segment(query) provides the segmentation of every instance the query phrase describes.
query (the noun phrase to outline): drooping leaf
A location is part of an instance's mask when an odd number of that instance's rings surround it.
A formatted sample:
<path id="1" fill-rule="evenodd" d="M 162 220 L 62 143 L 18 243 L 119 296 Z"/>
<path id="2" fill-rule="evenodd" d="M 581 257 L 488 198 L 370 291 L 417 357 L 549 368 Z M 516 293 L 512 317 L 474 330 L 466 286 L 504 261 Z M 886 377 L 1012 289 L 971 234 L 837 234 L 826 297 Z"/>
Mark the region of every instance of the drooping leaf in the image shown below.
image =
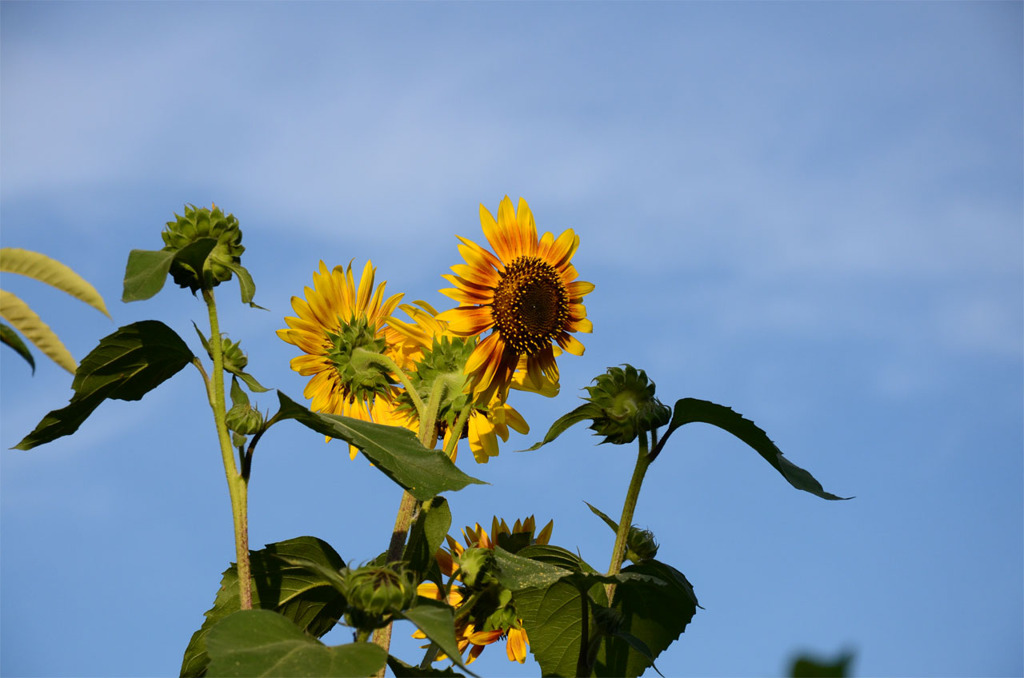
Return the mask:
<path id="1" fill-rule="evenodd" d="M 248 270 L 240 264 L 232 263 L 228 263 L 224 265 L 234 273 L 238 280 L 240 288 L 242 302 L 254 307 L 261 308 L 251 302 L 255 293 L 255 284 Z"/>
<path id="2" fill-rule="evenodd" d="M 0 342 L 14 349 L 22 358 L 28 362 L 32 369 L 34 375 L 35 365 L 33 356 L 18 334 L 8 325 L 0 323 Z"/>
<path id="3" fill-rule="evenodd" d="M 56 260 L 37 252 L 16 248 L 0 248 L 0 271 L 20 274 L 50 285 L 78 299 L 110 317 L 102 297 L 96 289 L 69 267 Z"/>
<path id="4" fill-rule="evenodd" d="M 716 426 L 732 434 L 754 449 L 794 487 L 828 500 L 836 500 L 849 499 L 826 492 L 820 483 L 807 471 L 786 459 L 780 449 L 769 438 L 765 432 L 730 408 L 706 401 L 690 398 L 685 398 L 676 402 L 671 421 L 657 447 L 652 452 L 652 456 L 659 454 L 672 432 L 685 424 L 699 422 Z"/>
<path id="5" fill-rule="evenodd" d="M 454 629 L 454 611 L 452 607 L 440 601 L 419 597 L 415 606 L 403 611 L 399 616 L 415 624 L 427 637 L 430 641 L 436 644 L 449 659 L 468 671 L 462 661 Z"/>
<path id="6" fill-rule="evenodd" d="M 425 501 L 443 492 L 459 490 L 469 484 L 486 484 L 458 469 L 444 453 L 423 447 L 412 432 L 407 429 L 367 422 L 340 415 L 315 413 L 296 403 L 278 390 L 280 405 L 278 420 L 294 419 L 311 429 L 323 435 L 344 440 L 360 449 L 375 466 L 419 501 Z"/>
<path id="7" fill-rule="evenodd" d="M 570 427 L 578 423 L 592 419 L 600 414 L 600 410 L 591 403 L 587 402 L 556 420 L 549 429 L 543 440 L 522 451 L 534 451 L 554 440 Z"/>
<path id="8" fill-rule="evenodd" d="M 149 320 L 128 325 L 105 337 L 83 360 L 72 383 L 74 393 L 67 407 L 49 412 L 32 432 L 17 445 L 16 449 L 27 450 L 60 437 L 74 433 L 84 420 L 106 399 L 137 400 L 181 369 L 194 358 L 187 346 L 175 332 L 161 322 Z"/>
<path id="9" fill-rule="evenodd" d="M 174 251 L 161 251 L 131 250 L 126 267 L 123 285 L 122 302 L 128 302 L 149 299 L 157 294 L 163 287 L 175 255 Z"/>
<path id="10" fill-rule="evenodd" d="M 210 658 L 209 675 L 230 677 L 278 676 L 321 678 L 351 677 L 360 678 L 373 675 L 387 664 L 387 652 L 373 643 L 360 642 L 330 647 L 307 635 L 304 631 L 282 615 L 264 609 L 253 609 L 233 613 L 212 627 L 206 641 Z"/>
<path id="11" fill-rule="evenodd" d="M 77 366 L 76 362 L 68 350 L 56 335 L 29 306 L 15 295 L 5 290 L 0 289 L 0 316 L 6 320 L 34 344 L 41 351 L 59 365 L 73 374 Z"/>
<path id="12" fill-rule="evenodd" d="M 328 543 L 313 537 L 301 537 L 265 546 L 262 550 L 250 552 L 250 564 L 253 587 L 253 607 L 274 611 L 287 618 L 311 636 L 319 638 L 331 629 L 344 612 L 345 600 L 330 575 L 345 567 L 345 563 Z M 205 613 L 206 618 L 201 628 L 194 633 L 185 652 L 181 669 L 181 678 L 198 678 L 206 674 L 209 661 L 206 643 L 208 633 L 215 624 L 240 608 L 237 568 L 234 564 L 222 574 L 221 584 L 212 608 Z"/>
<path id="13" fill-rule="evenodd" d="M 435 497 L 421 505 L 417 518 L 410 528 L 408 540 L 404 553 L 403 560 L 409 568 L 415 572 L 418 580 L 430 579 L 440 584 L 440 573 L 435 556 L 451 526 L 451 514 L 446 499 L 442 497 Z"/>
<path id="14" fill-rule="evenodd" d="M 683 574 L 670 566 L 654 559 L 626 567 L 622 573 L 635 576 L 616 585 L 612 609 L 619 622 L 613 634 L 604 638 L 597 650 L 593 672 L 600 676 L 638 676 L 651 666 L 659 654 L 678 638 L 692 619 L 698 606 L 692 587 Z"/>

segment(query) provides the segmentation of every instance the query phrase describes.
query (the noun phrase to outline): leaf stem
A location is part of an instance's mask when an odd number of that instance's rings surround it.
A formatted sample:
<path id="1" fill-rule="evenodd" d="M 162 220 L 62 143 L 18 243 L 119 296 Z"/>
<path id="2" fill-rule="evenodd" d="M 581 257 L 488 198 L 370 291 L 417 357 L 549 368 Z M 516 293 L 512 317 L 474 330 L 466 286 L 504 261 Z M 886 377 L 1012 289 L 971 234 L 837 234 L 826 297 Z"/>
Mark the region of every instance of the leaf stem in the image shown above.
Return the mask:
<path id="1" fill-rule="evenodd" d="M 247 498 L 247 477 L 240 472 L 226 422 L 226 412 L 224 382 L 223 342 L 221 338 L 214 294 L 212 289 L 203 289 L 203 298 L 207 305 L 210 324 L 210 352 L 213 362 L 211 380 L 207 380 L 207 393 L 213 413 L 231 500 L 240 601 L 240 609 L 252 609 L 252 591 L 248 542 Z"/>
<path id="2" fill-rule="evenodd" d="M 616 535 L 608 576 L 613 576 L 619 573 L 625 559 L 627 540 L 637 502 L 644 477 L 652 460 L 648 454 L 648 442 L 646 432 L 641 432 L 639 439 L 639 448 L 637 460 L 624 503 L 623 508 Z M 615 583 L 608 583 L 606 587 L 609 607 L 612 605 L 615 587 Z"/>

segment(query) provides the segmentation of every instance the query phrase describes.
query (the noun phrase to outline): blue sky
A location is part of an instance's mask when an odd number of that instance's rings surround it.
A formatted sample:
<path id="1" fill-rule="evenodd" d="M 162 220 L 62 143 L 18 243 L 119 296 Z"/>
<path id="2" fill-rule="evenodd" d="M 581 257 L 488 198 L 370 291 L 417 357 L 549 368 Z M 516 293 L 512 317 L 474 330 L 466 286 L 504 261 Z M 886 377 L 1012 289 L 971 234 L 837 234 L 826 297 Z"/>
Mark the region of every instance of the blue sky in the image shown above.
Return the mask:
<path id="1" fill-rule="evenodd" d="M 273 335 L 321 259 L 332 265 L 372 259 L 389 290 L 446 307 L 441 274 L 458 261 L 456 234 L 480 240 L 478 204 L 495 210 L 503 195 L 528 199 L 541 230 L 578 232 L 577 270 L 597 287 L 586 303 L 595 328 L 583 357 L 564 359 L 560 397 L 515 402 L 534 427 L 485 467 L 460 458 L 466 471 L 492 484 L 450 495 L 456 526 L 531 515 L 555 521 L 554 540 L 604 570 L 613 537 L 582 502 L 619 512 L 634 452 L 601 445 L 581 427 L 538 452 L 522 454 L 607 366 L 628 362 L 648 371 L 664 401 L 693 396 L 731 406 L 765 428 L 788 456 L 849 502 L 828 502 L 792 489 L 751 450 L 717 430 L 695 424 L 678 432 L 645 483 L 635 520 L 658 535 L 661 558 L 688 575 L 704 608 L 657 664 L 664 676 L 780 676 L 797 652 L 855 653 L 854 672 L 862 676 L 1009 676 L 1024 673 L 1024 364 L 1023 68 L 1022 3 L 15 3 L 0 4 L 0 242 L 43 252 L 73 266 L 105 296 L 114 322 L 44 286 L 6 274 L 1 283 L 35 307 L 79 359 L 116 326 L 154 317 L 174 327 L 198 352 L 189 323 L 205 319 L 203 305 L 170 286 L 150 302 L 119 303 L 127 251 L 159 248 L 162 225 L 187 203 L 217 204 L 239 217 L 262 312 L 239 306 L 233 282 L 221 293 L 222 327 L 248 351 L 253 374 L 299 400 L 305 380 L 287 368 L 294 350 Z M 8 449 L 70 396 L 70 375 L 43 361 L 34 375 L 11 350 L 0 351 L 0 673 L 6 676 L 172 676 L 233 554 L 226 485 L 197 374 L 186 370 L 138 403 L 108 402 L 75 435 L 27 453 Z M 357 563 L 383 550 L 400 496 L 383 476 L 299 426 L 273 428 L 257 450 L 250 493 L 253 546 L 312 533 Z M 536 675 L 538 668 L 512 666 L 495 647 L 476 664 L 486 676 Z M 400 631 L 395 653 L 413 660 L 419 653 Z"/>

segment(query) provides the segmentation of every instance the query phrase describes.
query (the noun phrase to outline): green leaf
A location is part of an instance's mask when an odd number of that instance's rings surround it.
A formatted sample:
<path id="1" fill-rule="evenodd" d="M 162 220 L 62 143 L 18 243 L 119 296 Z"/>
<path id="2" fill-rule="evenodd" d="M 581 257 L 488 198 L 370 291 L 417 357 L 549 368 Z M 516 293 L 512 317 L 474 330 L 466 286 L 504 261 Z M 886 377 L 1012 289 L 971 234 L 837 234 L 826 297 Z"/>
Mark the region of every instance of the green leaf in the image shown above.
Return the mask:
<path id="1" fill-rule="evenodd" d="M 634 576 L 617 584 L 612 605 L 621 623 L 612 636 L 606 636 L 598 649 L 593 670 L 598 676 L 638 676 L 651 666 L 658 655 L 677 639 L 692 619 L 698 606 L 692 587 L 683 574 L 670 566 L 655 560 L 650 560 L 640 564 L 634 564 L 624 569 L 622 573 Z"/>
<path id="2" fill-rule="evenodd" d="M 12 293 L 5 290 L 0 289 L 0 316 L 9 322 L 47 356 L 57 364 L 73 374 L 77 367 L 76 361 L 58 337 L 25 302 Z"/>
<path id="3" fill-rule="evenodd" d="M 227 370 L 243 381 L 252 392 L 257 393 L 261 393 L 269 391 L 269 388 L 263 386 L 251 375 L 246 372 L 239 370 L 233 370 Z"/>
<path id="4" fill-rule="evenodd" d="M 592 512 L 599 517 L 611 528 L 613 532 L 617 534 L 618 530 L 618 523 L 592 505 L 587 502 L 585 502 Z"/>
<path id="5" fill-rule="evenodd" d="M 16 248 L 1 248 L 0 253 L 0 271 L 19 274 L 50 285 L 74 297 L 100 311 L 109 318 L 110 314 L 107 310 L 103 298 L 95 288 L 69 267 L 56 260 L 37 252 Z"/>
<path id="6" fill-rule="evenodd" d="M 570 427 L 580 422 L 592 419 L 600 414 L 600 410 L 596 408 L 593 404 L 588 402 L 580 406 L 556 420 L 549 429 L 543 440 L 522 451 L 533 451 L 554 440 Z"/>
<path id="7" fill-rule="evenodd" d="M 413 623 L 450 659 L 468 672 L 462 661 L 454 629 L 454 611 L 452 607 L 440 601 L 419 597 L 415 606 L 403 611 L 399 616 Z"/>
<path id="8" fill-rule="evenodd" d="M 456 467 L 445 453 L 423 447 L 412 432 L 400 427 L 387 426 L 338 415 L 315 413 L 296 403 L 279 391 L 280 409 L 277 416 L 279 420 L 294 419 L 311 429 L 323 435 L 344 440 L 360 449 L 375 466 L 419 501 L 425 501 L 443 492 L 459 490 L 469 484 L 487 484 L 469 476 Z"/>
<path id="9" fill-rule="evenodd" d="M 233 613 L 210 629 L 206 644 L 210 655 L 209 673 L 216 676 L 235 677 L 268 676 L 308 677 L 362 677 L 374 675 L 387 664 L 387 652 L 373 643 L 361 642 L 329 647 L 312 638 L 285 617 L 267 610 L 252 609 Z"/>
<path id="10" fill-rule="evenodd" d="M 543 676 L 576 676 L 583 635 L 583 609 L 585 595 L 592 599 L 603 600 L 603 586 L 596 586 L 588 593 L 583 592 L 569 580 L 560 580 L 549 586 L 519 590 L 513 593 L 513 602 L 528 634 L 531 652 L 540 666 Z M 588 637 L 596 625 L 593 613 L 593 606 L 588 599 L 587 604 L 587 621 Z"/>
<path id="11" fill-rule="evenodd" d="M 676 402 L 672 419 L 657 447 L 652 452 L 652 458 L 658 455 L 673 431 L 686 424 L 697 422 L 714 425 L 732 434 L 754 449 L 794 487 L 828 500 L 841 500 L 850 498 L 837 496 L 823 490 L 822 485 L 807 471 L 797 466 L 784 457 L 780 449 L 770 440 L 765 432 L 730 408 L 706 401 L 690 398 L 685 398 Z"/>
<path id="12" fill-rule="evenodd" d="M 175 256 L 175 252 L 169 251 L 158 251 L 132 250 L 129 254 L 123 285 L 122 302 L 128 302 L 148 299 L 154 296 L 162 289 Z"/>
<path id="13" fill-rule="evenodd" d="M 237 263 L 228 263 L 224 265 L 237 276 L 240 288 L 242 302 L 249 305 L 258 308 L 262 308 L 252 303 L 255 292 L 255 284 L 250 274 L 246 268 Z"/>
<path id="14" fill-rule="evenodd" d="M 106 399 L 137 400 L 182 369 L 194 357 L 180 337 L 162 322 L 149 320 L 139 322 L 121 328 L 101 340 L 98 346 L 84 358 L 75 375 L 72 386 L 75 392 L 67 407 L 49 412 L 32 432 L 17 445 L 17 449 L 27 450 L 60 437 L 74 433 L 84 420 Z"/>
<path id="15" fill-rule="evenodd" d="M 321 637 L 333 627 L 345 611 L 345 599 L 335 587 L 331 575 L 345 567 L 345 563 L 330 545 L 319 539 L 307 536 L 267 545 L 264 549 L 250 552 L 251 577 L 253 584 L 253 607 L 277 612 L 314 637 Z M 208 634 L 215 624 L 240 608 L 237 567 L 233 564 L 223 575 L 213 606 L 205 615 L 206 619 L 200 629 L 194 633 L 185 652 L 181 669 L 181 678 L 196 678 L 206 675 L 209 659 L 206 642 Z"/>
<path id="16" fill-rule="evenodd" d="M 440 585 L 440 573 L 435 556 L 450 528 L 452 520 L 447 501 L 442 497 L 435 497 L 421 505 L 416 519 L 410 528 L 408 541 L 405 548 L 403 560 L 416 574 L 418 580 L 431 579 Z"/>
<path id="17" fill-rule="evenodd" d="M 849 653 L 844 653 L 832 661 L 805 654 L 798 657 L 793 661 L 790 674 L 794 678 L 843 678 L 850 674 L 850 664 L 854 656 Z"/>
<path id="18" fill-rule="evenodd" d="M 33 356 L 19 336 L 12 328 L 5 324 L 0 323 L 0 342 L 7 345 L 13 349 L 24 359 L 30 364 L 34 375 L 35 365 Z"/>
<path id="19" fill-rule="evenodd" d="M 568 559 L 561 560 L 558 565 L 527 557 L 529 550 L 537 547 L 529 547 L 518 554 L 513 554 L 499 547 L 494 547 L 495 560 L 500 570 L 498 578 L 502 586 L 514 592 L 530 588 L 542 588 L 547 587 L 579 570 L 562 567 L 562 563 L 569 562 Z M 549 547 L 545 547 L 544 554 L 552 553 Z M 574 566 L 581 562 L 573 557 L 576 562 L 570 564 Z M 564 558 L 563 554 L 558 555 Z"/>

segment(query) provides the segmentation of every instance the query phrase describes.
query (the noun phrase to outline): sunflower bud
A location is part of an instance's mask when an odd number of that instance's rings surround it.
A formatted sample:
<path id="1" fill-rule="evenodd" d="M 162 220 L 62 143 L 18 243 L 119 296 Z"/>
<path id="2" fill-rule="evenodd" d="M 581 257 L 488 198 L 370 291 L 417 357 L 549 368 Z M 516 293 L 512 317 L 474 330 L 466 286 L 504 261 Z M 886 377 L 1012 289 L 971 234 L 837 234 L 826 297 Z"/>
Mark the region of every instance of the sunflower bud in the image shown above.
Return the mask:
<path id="1" fill-rule="evenodd" d="M 493 549 L 475 547 L 466 549 L 459 557 L 459 566 L 461 570 L 460 578 L 467 588 L 477 590 L 486 588 L 490 585 L 499 582 L 496 575 L 497 567 Z"/>
<path id="2" fill-rule="evenodd" d="M 393 566 L 367 566 L 354 570 L 348 570 L 345 574 L 346 597 L 348 604 L 346 619 L 350 625 L 360 630 L 367 631 L 386 625 L 394 613 L 399 612 L 411 606 L 416 597 L 416 584 L 410 575 L 399 565 Z"/>
<path id="3" fill-rule="evenodd" d="M 222 352 L 224 369 L 233 374 L 238 374 L 244 371 L 247 364 L 247 358 L 240 348 L 240 342 L 231 342 L 229 338 L 225 336 L 222 339 Z"/>
<path id="4" fill-rule="evenodd" d="M 631 527 L 627 537 L 627 545 L 626 558 L 634 563 L 638 564 L 654 558 L 658 551 L 659 546 L 652 532 L 648 530 L 643 530 L 635 527 Z"/>
<path id="5" fill-rule="evenodd" d="M 176 221 L 168 223 L 161 235 L 165 245 L 163 251 L 179 251 L 200 239 L 207 238 L 217 239 L 217 243 L 205 260 L 202 271 L 198 271 L 177 258 L 171 263 L 170 273 L 177 284 L 193 291 L 209 286 L 213 287 L 231 278 L 232 272 L 231 268 L 240 265 L 240 257 L 245 248 L 241 244 L 242 235 L 236 218 L 230 214 L 226 215 L 214 205 L 212 209 L 185 205 L 185 216 L 176 215 Z"/>
<path id="6" fill-rule="evenodd" d="M 263 427 L 263 416 L 259 411 L 252 408 L 247 404 L 236 404 L 226 412 L 226 424 L 229 430 L 242 435 L 248 435 L 256 433 Z"/>
<path id="7" fill-rule="evenodd" d="M 587 387 L 590 402 L 600 411 L 593 419 L 590 428 L 600 435 L 605 436 L 605 442 L 620 444 L 632 442 L 640 432 L 646 432 L 668 423 L 672 410 L 655 398 L 655 383 L 648 380 L 646 373 L 629 365 L 609 368 L 605 374 L 596 378 L 594 386 Z"/>

